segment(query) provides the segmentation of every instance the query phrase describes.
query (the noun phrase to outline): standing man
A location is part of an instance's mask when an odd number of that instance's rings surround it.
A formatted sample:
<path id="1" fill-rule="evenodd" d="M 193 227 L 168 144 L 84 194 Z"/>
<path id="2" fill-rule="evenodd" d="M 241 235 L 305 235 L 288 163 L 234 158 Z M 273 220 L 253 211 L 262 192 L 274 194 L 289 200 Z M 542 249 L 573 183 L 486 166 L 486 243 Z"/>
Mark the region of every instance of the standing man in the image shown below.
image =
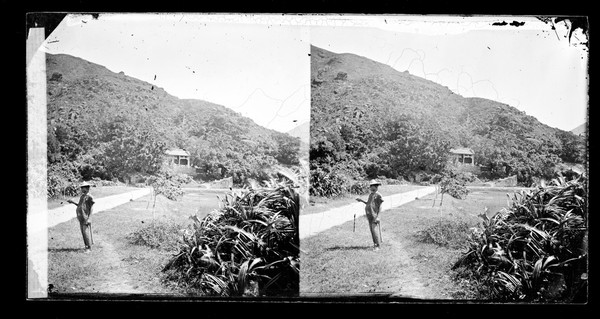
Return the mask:
<path id="1" fill-rule="evenodd" d="M 374 244 L 374 250 L 377 251 L 380 249 L 381 238 L 380 229 L 379 227 L 379 233 L 377 228 L 380 224 L 379 214 L 382 212 L 381 205 L 384 201 L 381 195 L 378 191 L 378 187 L 382 184 L 376 180 L 371 180 L 369 186 L 370 192 L 367 202 L 357 197 L 356 200 L 365 204 L 365 211 L 368 221 Z"/>
<path id="2" fill-rule="evenodd" d="M 93 208 L 92 207 L 95 202 L 93 196 L 89 193 L 91 184 L 84 182 L 80 185 L 80 189 L 82 194 L 79 200 L 79 204 L 71 200 L 67 201 L 77 206 L 76 212 L 77 218 L 79 222 L 86 250 L 84 252 L 89 253 L 91 249 L 91 222 L 89 219 L 92 213 Z"/>

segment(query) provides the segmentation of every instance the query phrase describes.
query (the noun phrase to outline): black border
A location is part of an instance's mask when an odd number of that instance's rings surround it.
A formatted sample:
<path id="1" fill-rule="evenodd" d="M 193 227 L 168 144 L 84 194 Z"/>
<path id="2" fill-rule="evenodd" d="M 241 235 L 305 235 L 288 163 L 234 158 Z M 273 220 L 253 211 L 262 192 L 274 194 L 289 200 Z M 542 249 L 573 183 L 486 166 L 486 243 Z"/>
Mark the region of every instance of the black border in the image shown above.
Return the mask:
<path id="1" fill-rule="evenodd" d="M 418 315 L 433 314 L 481 315 L 517 313 L 542 315 L 547 314 L 571 316 L 588 313 L 593 299 L 591 291 L 586 305 L 570 304 L 566 305 L 508 304 L 480 303 L 476 301 L 421 301 L 409 299 L 391 300 L 385 297 L 314 297 L 255 299 L 215 299 L 209 298 L 195 299 L 174 297 L 138 296 L 133 300 L 128 296 L 116 297 L 112 294 L 110 301 L 97 296 L 83 296 L 76 300 L 65 300 L 59 295 L 49 299 L 27 300 L 27 270 L 23 263 L 13 262 L 20 271 L 26 283 L 19 279 L 17 292 L 8 289 L 7 294 L 23 296 L 14 306 L 18 306 L 28 314 L 39 314 L 45 317 L 133 316 L 186 316 L 192 314 L 205 318 L 230 317 L 234 315 L 283 316 L 328 314 L 323 309 L 337 311 L 332 315 L 357 314 L 356 310 L 376 304 L 378 316 L 387 316 L 386 310 L 396 310 L 399 305 L 403 310 L 418 311 Z M 33 21 L 48 28 L 55 28 L 61 21 L 57 17 L 68 12 L 92 13 L 101 12 L 204 12 L 229 13 L 335 14 L 422 14 L 467 16 L 490 15 L 532 16 L 537 15 L 564 16 L 588 16 L 591 30 L 592 21 L 591 10 L 582 3 L 569 6 L 562 2 L 535 1 L 524 3 L 520 1 L 487 2 L 481 1 L 447 1 L 441 2 L 404 0 L 392 1 L 349 2 L 324 0 L 311 2 L 269 1 L 257 1 L 244 5 L 227 2 L 198 3 L 183 1 L 134 3 L 82 0 L 78 1 L 27 2 L 20 10 L 21 15 L 12 13 L 11 18 L 16 20 L 11 26 L 16 28 L 10 35 L 15 36 L 20 50 L 12 50 L 16 55 L 16 61 L 23 61 L 25 47 L 22 42 L 26 36 L 32 13 L 37 17 Z M 25 137 L 27 131 L 26 96 L 21 95 L 17 100 L 23 101 L 25 106 L 22 110 Z M 12 63 L 18 70 L 14 73 L 23 76 L 21 83 L 26 87 L 25 75 L 18 63 Z M 23 254 L 21 261 L 27 262 L 26 249 L 26 237 L 21 235 L 24 249 L 19 249 Z M 25 216 L 10 216 L 23 222 L 22 229 L 26 235 Z M 24 181 L 25 207 L 26 203 L 26 180 L 22 176 L 14 179 Z M 391 316 L 398 316 L 411 313 L 397 312 Z M 25 157 L 27 153 L 26 140 L 23 146 Z M 26 172 L 26 157 L 23 163 Z"/>

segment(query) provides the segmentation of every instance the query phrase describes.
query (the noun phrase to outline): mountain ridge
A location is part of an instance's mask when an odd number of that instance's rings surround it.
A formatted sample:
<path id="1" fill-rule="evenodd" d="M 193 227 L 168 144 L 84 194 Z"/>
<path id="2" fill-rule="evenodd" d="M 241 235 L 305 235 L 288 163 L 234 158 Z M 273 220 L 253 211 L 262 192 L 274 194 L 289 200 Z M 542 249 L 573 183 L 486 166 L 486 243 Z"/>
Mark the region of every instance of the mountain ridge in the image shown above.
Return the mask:
<path id="1" fill-rule="evenodd" d="M 484 101 L 491 101 L 495 107 L 502 107 L 504 110 L 529 116 L 525 112 L 505 103 L 485 98 L 477 97 L 464 97 L 448 88 L 448 87 L 430 80 L 412 74 L 407 71 L 400 71 L 384 63 L 372 60 L 366 57 L 351 53 L 335 53 L 315 46 L 311 46 L 311 57 L 317 56 L 316 63 L 311 63 L 311 76 L 313 84 L 322 82 L 323 72 L 322 65 L 332 66 L 330 65 L 338 66 L 338 68 L 330 67 L 336 71 L 346 73 L 348 79 L 359 79 L 372 77 L 381 78 L 385 78 L 393 80 L 403 80 L 424 86 L 434 91 L 431 95 L 435 94 L 439 96 L 446 97 L 450 99 L 455 98 L 466 100 L 470 100 L 479 103 L 488 103 Z M 361 67 L 356 67 L 350 60 L 360 61 Z M 540 121 L 536 119 L 540 124 L 552 129 L 556 129 Z M 352 63 L 352 67 L 340 67 L 341 65 Z M 328 71 L 329 75 L 329 79 L 332 79 L 333 71 Z M 362 61 L 367 60 L 368 62 Z"/>

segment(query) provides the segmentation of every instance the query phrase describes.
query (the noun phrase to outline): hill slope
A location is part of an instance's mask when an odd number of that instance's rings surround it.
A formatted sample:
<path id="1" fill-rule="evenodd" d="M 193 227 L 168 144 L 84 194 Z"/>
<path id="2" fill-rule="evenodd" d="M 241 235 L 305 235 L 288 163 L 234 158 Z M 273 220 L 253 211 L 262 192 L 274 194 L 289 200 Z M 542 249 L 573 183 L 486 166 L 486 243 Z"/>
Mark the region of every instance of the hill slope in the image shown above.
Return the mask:
<path id="1" fill-rule="evenodd" d="M 445 166 L 448 150 L 453 147 L 468 147 L 474 149 L 476 162 L 494 177 L 517 174 L 521 182 L 531 182 L 532 176 L 548 174 L 545 170 L 551 170 L 552 163 L 569 156 L 565 141 L 573 138 L 572 134 L 549 127 L 511 106 L 494 101 L 478 98 L 463 98 L 444 86 L 354 54 L 338 54 L 311 46 L 311 59 L 311 162 L 314 172 L 320 167 L 324 172 L 343 171 L 347 178 L 371 178 L 382 175 L 390 177 L 409 176 L 416 171 L 438 172 Z"/>
<path id="2" fill-rule="evenodd" d="M 576 135 L 585 135 L 587 127 L 586 128 L 586 123 L 584 123 L 569 131 L 572 133 Z"/>
<path id="3" fill-rule="evenodd" d="M 267 168 L 276 164 L 298 165 L 299 140 L 286 134 L 267 129 L 223 106 L 200 100 L 183 100 L 169 94 L 161 88 L 121 73 L 115 73 L 100 65 L 73 56 L 47 54 L 48 102 L 48 137 L 49 163 L 67 175 L 67 171 L 74 172 L 72 178 L 77 178 L 79 173 L 85 178 L 99 177 L 106 178 L 125 178 L 133 173 L 151 173 L 157 170 L 162 152 L 169 147 L 185 148 L 192 153 L 192 164 L 200 168 L 201 177 L 210 179 L 234 176 L 234 182 L 239 183 L 250 177 L 260 179 Z"/>
<path id="4" fill-rule="evenodd" d="M 308 144 L 310 140 L 310 122 L 308 121 L 306 122 L 301 124 L 288 131 L 287 134 L 294 137 L 300 138 L 301 141 Z"/>

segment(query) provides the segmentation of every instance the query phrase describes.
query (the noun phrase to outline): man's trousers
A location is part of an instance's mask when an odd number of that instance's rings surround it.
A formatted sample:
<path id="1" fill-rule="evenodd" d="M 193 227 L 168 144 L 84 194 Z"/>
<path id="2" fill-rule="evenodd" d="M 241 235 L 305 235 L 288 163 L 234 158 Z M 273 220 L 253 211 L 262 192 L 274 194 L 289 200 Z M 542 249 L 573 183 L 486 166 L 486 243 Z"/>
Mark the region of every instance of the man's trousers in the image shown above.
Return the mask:
<path id="1" fill-rule="evenodd" d="M 90 240 L 91 234 L 91 228 L 86 219 L 82 215 L 78 214 L 77 218 L 79 222 L 81 231 L 83 238 L 84 243 L 86 248 L 91 248 L 91 238 Z"/>
<path id="2" fill-rule="evenodd" d="M 369 225 L 369 226 L 374 244 L 375 247 L 379 247 L 381 242 L 380 234 L 378 228 L 378 224 L 376 221 L 376 217 L 371 214 L 368 213 L 366 214 Z"/>

